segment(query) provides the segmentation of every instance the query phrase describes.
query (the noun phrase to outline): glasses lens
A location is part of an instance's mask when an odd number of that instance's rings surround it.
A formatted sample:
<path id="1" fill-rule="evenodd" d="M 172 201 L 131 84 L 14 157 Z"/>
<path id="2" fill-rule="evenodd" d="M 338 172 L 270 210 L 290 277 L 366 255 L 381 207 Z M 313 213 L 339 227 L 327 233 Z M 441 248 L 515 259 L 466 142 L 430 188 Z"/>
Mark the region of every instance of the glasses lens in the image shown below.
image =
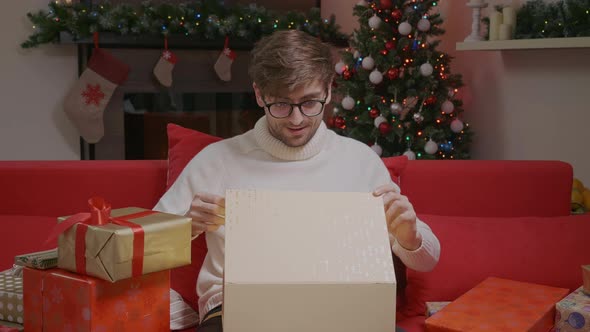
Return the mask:
<path id="1" fill-rule="evenodd" d="M 275 117 L 279 118 L 286 117 L 288 116 L 291 110 L 291 105 L 287 103 L 274 103 L 276 104 L 272 104 L 269 108 L 270 113 Z"/>
<path id="2" fill-rule="evenodd" d="M 309 101 L 303 102 L 301 105 L 301 110 L 305 115 L 310 116 L 314 116 L 319 114 L 322 110 L 323 104 L 319 101 L 311 100 Z"/>

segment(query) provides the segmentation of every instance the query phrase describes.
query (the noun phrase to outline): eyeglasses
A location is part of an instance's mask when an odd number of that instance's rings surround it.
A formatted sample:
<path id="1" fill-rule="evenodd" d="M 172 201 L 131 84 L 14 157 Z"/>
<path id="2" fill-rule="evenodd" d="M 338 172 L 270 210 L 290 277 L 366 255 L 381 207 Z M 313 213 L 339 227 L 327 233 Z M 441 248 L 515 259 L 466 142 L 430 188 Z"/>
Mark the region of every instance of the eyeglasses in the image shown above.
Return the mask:
<path id="1" fill-rule="evenodd" d="M 268 109 L 271 116 L 275 118 L 285 118 L 290 116 L 293 111 L 294 107 L 298 107 L 302 114 L 308 117 L 313 117 L 321 114 L 324 108 L 327 98 L 327 97 L 323 100 L 309 100 L 294 104 L 295 103 L 278 102 L 267 104 L 263 97 L 262 99 Z"/>

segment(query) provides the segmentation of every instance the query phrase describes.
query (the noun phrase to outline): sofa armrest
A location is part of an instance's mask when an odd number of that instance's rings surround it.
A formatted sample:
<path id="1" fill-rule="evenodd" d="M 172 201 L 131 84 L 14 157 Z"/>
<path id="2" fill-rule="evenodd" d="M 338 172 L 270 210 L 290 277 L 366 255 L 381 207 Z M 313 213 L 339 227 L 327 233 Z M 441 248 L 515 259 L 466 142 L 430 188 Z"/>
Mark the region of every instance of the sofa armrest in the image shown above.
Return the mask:
<path id="1" fill-rule="evenodd" d="M 400 177 L 400 185 L 404 194 L 408 196 L 418 213 L 441 215 L 492 217 L 553 216 L 565 216 L 570 214 L 570 204 L 573 170 L 570 164 L 559 161 L 514 161 L 492 160 L 457 160 L 453 161 L 437 160 L 417 160 L 409 162 Z"/>
<path id="2" fill-rule="evenodd" d="M 167 162 L 163 160 L 147 160 L 87 161 L 0 161 L 0 182 L 2 186 L 0 193 L 0 214 L 11 215 L 49 216 L 54 217 L 88 210 L 87 200 L 92 196 L 102 196 L 110 202 L 114 208 L 129 206 L 152 208 L 165 190 L 167 171 Z"/>

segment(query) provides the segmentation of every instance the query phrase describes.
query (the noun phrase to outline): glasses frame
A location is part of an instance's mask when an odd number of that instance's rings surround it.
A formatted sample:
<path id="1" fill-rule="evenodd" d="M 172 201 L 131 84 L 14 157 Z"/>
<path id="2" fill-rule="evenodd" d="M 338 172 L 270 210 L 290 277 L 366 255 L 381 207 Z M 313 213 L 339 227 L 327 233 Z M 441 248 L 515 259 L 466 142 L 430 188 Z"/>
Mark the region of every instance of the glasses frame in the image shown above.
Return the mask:
<path id="1" fill-rule="evenodd" d="M 311 99 L 303 101 L 299 103 L 276 102 L 271 103 L 267 103 L 263 96 L 261 98 L 265 104 L 265 106 L 268 110 L 270 115 L 274 118 L 281 119 L 288 118 L 293 112 L 296 105 L 301 114 L 307 117 L 314 117 L 319 115 L 323 112 L 328 96 L 326 90 L 326 96 L 323 100 Z M 320 110 L 317 114 L 311 115 L 306 114 L 302 111 L 301 106 L 305 103 L 311 101 L 318 102 L 322 105 Z M 289 112 L 286 116 L 282 117 L 278 117 L 272 114 L 270 107 L 276 104 L 288 104 L 291 108 Z"/>

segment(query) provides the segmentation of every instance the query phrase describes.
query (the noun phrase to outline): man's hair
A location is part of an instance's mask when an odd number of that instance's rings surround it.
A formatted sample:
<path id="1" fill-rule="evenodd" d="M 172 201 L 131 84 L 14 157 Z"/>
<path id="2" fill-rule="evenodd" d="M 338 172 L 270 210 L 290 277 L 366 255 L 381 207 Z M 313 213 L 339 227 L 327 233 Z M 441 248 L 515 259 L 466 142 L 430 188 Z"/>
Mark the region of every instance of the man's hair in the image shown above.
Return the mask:
<path id="1" fill-rule="evenodd" d="M 287 93 L 313 82 L 318 81 L 328 88 L 334 76 L 334 65 L 330 46 L 305 32 L 297 30 L 279 30 L 268 36 L 264 37 L 257 42 L 251 53 L 249 72 L 250 76 L 264 96 L 278 96 L 282 93 Z"/>

